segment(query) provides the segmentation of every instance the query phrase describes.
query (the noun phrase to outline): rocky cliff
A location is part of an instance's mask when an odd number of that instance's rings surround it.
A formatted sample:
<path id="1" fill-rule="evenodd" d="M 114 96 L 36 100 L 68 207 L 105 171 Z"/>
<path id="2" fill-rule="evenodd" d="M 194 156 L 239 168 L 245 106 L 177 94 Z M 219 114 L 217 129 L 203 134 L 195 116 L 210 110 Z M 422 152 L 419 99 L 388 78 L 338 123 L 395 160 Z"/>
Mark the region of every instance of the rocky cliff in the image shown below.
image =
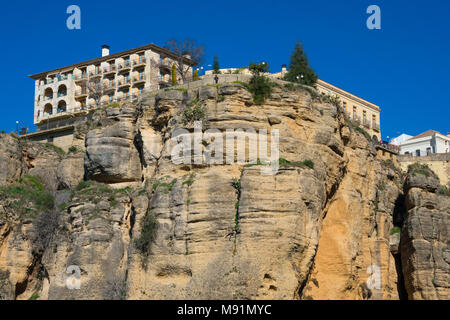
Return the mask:
<path id="1" fill-rule="evenodd" d="M 51 145 L 32 143 L 4 134 L 0 137 L 0 297 L 4 299 L 413 299 L 448 299 L 449 267 L 448 217 L 450 213 L 448 192 L 427 168 L 412 168 L 406 178 L 393 162 L 376 159 L 376 150 L 361 128 L 347 119 L 338 103 L 326 97 L 319 97 L 313 89 L 278 85 L 271 97 L 262 105 L 255 105 L 246 87 L 238 82 L 191 90 L 166 90 L 133 104 L 114 105 L 97 111 L 86 121 L 76 126 L 75 143 L 67 155 Z M 263 162 L 240 164 L 176 163 L 170 153 L 174 145 L 173 132 L 186 127 L 185 135 L 195 136 L 193 120 L 202 120 L 202 130 L 215 129 L 214 134 L 222 137 L 227 129 L 265 129 L 279 132 L 279 171 L 273 175 L 262 174 Z M 216 156 L 218 151 L 210 152 L 216 138 L 212 134 L 202 141 L 201 148 L 208 156 Z"/>

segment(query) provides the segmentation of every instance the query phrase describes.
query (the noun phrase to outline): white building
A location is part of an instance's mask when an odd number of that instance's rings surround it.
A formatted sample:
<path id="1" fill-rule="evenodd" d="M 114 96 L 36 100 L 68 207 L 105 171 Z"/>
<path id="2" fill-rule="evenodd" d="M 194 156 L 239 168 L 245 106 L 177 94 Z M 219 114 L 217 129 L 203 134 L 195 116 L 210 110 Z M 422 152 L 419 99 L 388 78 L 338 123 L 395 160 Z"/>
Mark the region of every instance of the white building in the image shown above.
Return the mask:
<path id="1" fill-rule="evenodd" d="M 401 134 L 401 135 L 397 137 L 390 140 L 390 144 L 396 145 L 398 146 L 403 142 L 413 137 L 413 136 L 405 134 Z"/>
<path id="2" fill-rule="evenodd" d="M 188 67 L 187 74 L 192 75 L 192 67 L 195 63 L 191 60 L 189 55 L 179 56 L 165 48 L 160 47 L 153 44 L 147 45 L 112 54 L 109 53 L 109 46 L 102 46 L 102 56 L 97 58 L 56 69 L 31 75 L 35 82 L 34 121 L 38 131 L 61 127 L 72 124 L 74 117 L 85 114 L 88 110 L 101 105 L 105 105 L 140 95 L 145 91 L 155 90 L 171 85 L 171 78 L 172 66 L 180 61 Z M 176 74 L 178 83 L 182 81 L 180 75 Z M 94 95 L 98 95 L 99 102 L 96 101 Z M 97 90 L 91 90 L 93 85 Z"/>
<path id="3" fill-rule="evenodd" d="M 433 130 L 429 130 L 416 136 L 410 138 L 399 143 L 401 149 L 400 154 L 404 155 L 423 156 L 436 153 L 450 153 L 450 132 L 447 136 Z"/>

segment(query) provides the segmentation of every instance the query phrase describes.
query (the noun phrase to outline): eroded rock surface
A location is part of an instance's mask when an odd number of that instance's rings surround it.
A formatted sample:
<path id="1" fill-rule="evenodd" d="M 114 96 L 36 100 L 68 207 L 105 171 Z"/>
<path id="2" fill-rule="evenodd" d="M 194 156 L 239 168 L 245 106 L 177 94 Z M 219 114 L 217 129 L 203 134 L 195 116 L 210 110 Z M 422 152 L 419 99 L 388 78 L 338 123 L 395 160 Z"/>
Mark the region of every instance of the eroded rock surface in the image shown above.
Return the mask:
<path id="1" fill-rule="evenodd" d="M 406 179 L 393 162 L 377 160 L 375 147 L 345 117 L 341 107 L 322 98 L 313 98 L 307 90 L 290 90 L 275 86 L 273 96 L 262 105 L 255 105 L 251 95 L 241 83 L 229 83 L 189 91 L 170 90 L 142 98 L 137 104 L 126 104 L 96 111 L 85 124 L 78 124 L 75 131 L 76 151 L 65 155 L 48 145 L 24 144 L 15 137 L 2 134 L 0 138 L 0 173 L 2 184 L 0 195 L 0 299 L 382 299 L 447 299 L 449 270 L 448 231 L 449 198 L 432 173 L 424 177 L 410 173 Z M 194 139 L 194 120 L 201 120 L 201 130 L 216 129 L 215 134 L 205 138 L 200 147 L 210 158 L 216 138 L 225 136 L 225 129 L 251 129 L 280 130 L 279 169 L 275 175 L 263 174 L 266 163 L 200 164 L 174 163 L 171 151 L 175 143 L 171 137 L 179 129 L 186 129 L 177 137 L 188 136 Z M 79 268 L 80 290 L 69 290 L 67 269 L 72 266 Z M 194 108 L 201 111 L 202 119 L 190 119 L 185 111 Z M 25 194 L 20 192 L 24 187 L 31 191 Z"/>

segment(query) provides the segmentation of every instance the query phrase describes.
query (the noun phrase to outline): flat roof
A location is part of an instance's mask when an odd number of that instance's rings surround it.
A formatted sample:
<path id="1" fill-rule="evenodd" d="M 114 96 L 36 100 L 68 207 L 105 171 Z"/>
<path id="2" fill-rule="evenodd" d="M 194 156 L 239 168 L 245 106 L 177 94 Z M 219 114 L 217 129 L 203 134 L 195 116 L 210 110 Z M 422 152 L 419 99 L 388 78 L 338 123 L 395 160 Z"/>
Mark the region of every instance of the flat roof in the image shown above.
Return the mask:
<path id="1" fill-rule="evenodd" d="M 179 56 L 171 51 L 162 47 L 156 45 L 152 43 L 146 45 L 123 51 L 108 55 L 109 56 L 100 57 L 81 62 L 67 66 L 47 71 L 35 74 L 29 75 L 30 78 L 34 79 L 38 79 L 43 77 L 50 73 L 54 73 L 65 72 L 73 69 L 77 67 L 93 64 L 105 61 L 111 59 L 120 57 L 124 55 L 131 54 L 139 51 L 151 49 L 158 52 L 163 53 L 171 57 L 176 58 Z M 183 58 L 186 64 L 188 64 L 192 66 L 196 64 L 196 62 L 192 60 L 187 58 Z"/>

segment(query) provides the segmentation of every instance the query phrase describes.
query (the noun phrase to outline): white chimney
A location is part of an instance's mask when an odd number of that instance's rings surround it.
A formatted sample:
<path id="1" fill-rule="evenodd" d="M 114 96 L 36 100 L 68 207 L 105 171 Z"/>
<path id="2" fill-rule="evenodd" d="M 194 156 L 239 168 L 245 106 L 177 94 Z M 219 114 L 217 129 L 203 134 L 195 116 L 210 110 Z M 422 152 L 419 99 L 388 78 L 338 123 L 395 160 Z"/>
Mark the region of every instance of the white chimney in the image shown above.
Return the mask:
<path id="1" fill-rule="evenodd" d="M 287 67 L 284 63 L 282 66 L 282 73 L 286 72 L 287 71 Z"/>
<path id="2" fill-rule="evenodd" d="M 107 45 L 102 45 L 102 57 L 108 56 L 109 54 L 109 50 L 111 48 Z"/>

